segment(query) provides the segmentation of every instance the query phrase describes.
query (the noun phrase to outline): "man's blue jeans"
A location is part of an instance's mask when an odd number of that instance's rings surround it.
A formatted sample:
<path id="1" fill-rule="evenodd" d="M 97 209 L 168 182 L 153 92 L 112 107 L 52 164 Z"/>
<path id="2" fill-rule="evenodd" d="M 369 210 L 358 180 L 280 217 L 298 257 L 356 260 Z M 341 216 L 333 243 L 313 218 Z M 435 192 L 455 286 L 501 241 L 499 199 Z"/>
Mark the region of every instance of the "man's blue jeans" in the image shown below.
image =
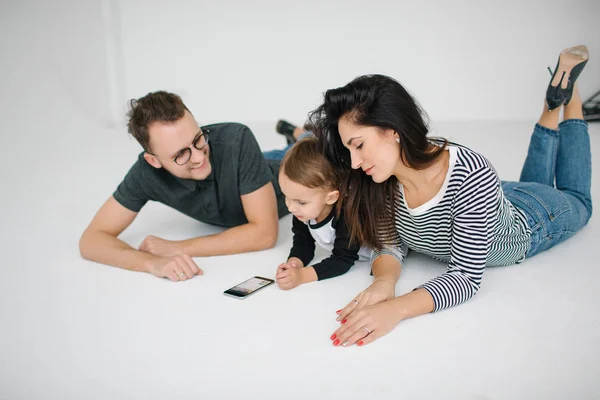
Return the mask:
<path id="1" fill-rule="evenodd" d="M 291 145 L 288 145 L 284 148 L 280 150 L 274 150 L 263 152 L 265 159 L 270 160 L 282 160 L 285 155 L 289 149 L 293 146 L 293 144 L 289 144 Z M 299 140 L 312 135 L 312 133 L 308 131 L 306 131 L 300 135 L 298 139 Z"/>

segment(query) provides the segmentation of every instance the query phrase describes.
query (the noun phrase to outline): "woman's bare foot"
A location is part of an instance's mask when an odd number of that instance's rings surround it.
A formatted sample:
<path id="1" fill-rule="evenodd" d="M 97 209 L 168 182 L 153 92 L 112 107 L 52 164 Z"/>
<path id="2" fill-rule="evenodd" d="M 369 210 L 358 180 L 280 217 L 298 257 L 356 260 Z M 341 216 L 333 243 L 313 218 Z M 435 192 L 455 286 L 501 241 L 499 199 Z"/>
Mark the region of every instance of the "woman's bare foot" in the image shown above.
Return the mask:
<path id="1" fill-rule="evenodd" d="M 576 119 L 583 119 L 582 102 L 577 85 L 575 83 L 571 100 L 568 105 L 561 106 L 553 110 L 549 111 L 547 103 L 544 101 L 544 109 L 538 123 L 543 126 L 557 131 L 560 117 L 560 109 L 564 106 L 563 120 Z"/>
<path id="2" fill-rule="evenodd" d="M 538 122 L 538 124 L 542 126 L 553 130 L 557 130 L 558 128 L 560 113 L 562 106 L 560 106 L 552 110 L 549 110 L 548 105 L 546 101 L 544 101 L 543 111 Z"/>
<path id="3" fill-rule="evenodd" d="M 583 119 L 582 100 L 580 96 L 577 83 L 576 85 L 575 83 L 572 96 L 569 104 L 564 106 L 564 112 L 563 116 L 564 120 L 573 119 Z"/>

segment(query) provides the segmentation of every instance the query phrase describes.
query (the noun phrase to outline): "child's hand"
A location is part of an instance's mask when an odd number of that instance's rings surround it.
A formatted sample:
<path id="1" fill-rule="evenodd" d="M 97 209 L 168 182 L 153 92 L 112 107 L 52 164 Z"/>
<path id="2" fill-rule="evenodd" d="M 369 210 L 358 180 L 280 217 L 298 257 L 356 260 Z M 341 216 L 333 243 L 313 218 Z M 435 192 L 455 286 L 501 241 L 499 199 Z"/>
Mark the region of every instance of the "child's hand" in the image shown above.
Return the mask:
<path id="1" fill-rule="evenodd" d="M 288 290 L 298 286 L 304 283 L 303 280 L 302 267 L 298 267 L 294 261 L 290 261 L 285 263 L 280 264 L 277 269 L 276 278 L 277 283 L 282 290 Z"/>

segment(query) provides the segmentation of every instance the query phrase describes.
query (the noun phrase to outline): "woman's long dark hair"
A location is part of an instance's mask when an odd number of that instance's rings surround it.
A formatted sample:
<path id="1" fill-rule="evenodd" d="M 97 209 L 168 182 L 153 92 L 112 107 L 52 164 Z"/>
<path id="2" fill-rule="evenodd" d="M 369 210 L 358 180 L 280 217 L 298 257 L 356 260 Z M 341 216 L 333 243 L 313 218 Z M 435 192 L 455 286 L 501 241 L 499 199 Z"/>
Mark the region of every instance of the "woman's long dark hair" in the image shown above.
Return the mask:
<path id="1" fill-rule="evenodd" d="M 389 77 L 381 75 L 368 75 L 359 77 L 342 87 L 328 90 L 324 96 L 324 103 L 309 114 L 309 121 L 322 146 L 323 150 L 334 166 L 343 172 L 340 201 L 338 201 L 338 212 L 343 209 L 352 240 L 379 250 L 386 245 L 394 245 L 398 243 L 398 236 L 394 225 L 395 217 L 395 206 L 398 199 L 398 181 L 394 175 L 379 185 L 361 171 L 352 169 L 349 150 L 342 144 L 337 124 L 342 117 L 350 117 L 353 124 L 394 130 L 399 136 L 402 162 L 407 166 L 416 169 L 425 169 L 433 163 L 445 148 L 448 142 L 442 139 L 442 146 L 433 146 L 427 135 L 429 130 L 427 116 L 420 106 L 400 83 Z"/>

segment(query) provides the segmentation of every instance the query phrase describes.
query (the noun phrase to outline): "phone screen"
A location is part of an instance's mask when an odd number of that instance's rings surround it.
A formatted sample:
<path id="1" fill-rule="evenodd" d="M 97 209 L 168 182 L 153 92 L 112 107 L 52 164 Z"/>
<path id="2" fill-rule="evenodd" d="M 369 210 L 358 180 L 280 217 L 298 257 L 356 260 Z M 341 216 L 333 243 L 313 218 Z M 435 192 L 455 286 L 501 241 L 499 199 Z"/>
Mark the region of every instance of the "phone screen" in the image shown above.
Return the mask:
<path id="1" fill-rule="evenodd" d="M 266 278 L 255 276 L 225 291 L 224 294 L 236 297 L 245 297 L 265 287 L 274 282 L 274 280 Z"/>

